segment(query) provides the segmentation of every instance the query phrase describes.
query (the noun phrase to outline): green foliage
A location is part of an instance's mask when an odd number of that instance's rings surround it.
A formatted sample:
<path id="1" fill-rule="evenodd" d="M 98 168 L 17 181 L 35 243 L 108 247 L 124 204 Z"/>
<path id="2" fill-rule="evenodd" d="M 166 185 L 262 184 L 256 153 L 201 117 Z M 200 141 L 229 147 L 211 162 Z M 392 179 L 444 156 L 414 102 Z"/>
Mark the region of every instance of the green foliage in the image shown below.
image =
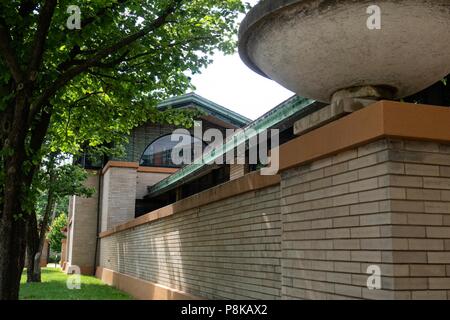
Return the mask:
<path id="1" fill-rule="evenodd" d="M 52 117 L 50 131 L 51 151 L 76 153 L 86 144 L 91 147 L 99 146 L 112 142 L 123 142 L 123 137 L 134 127 L 146 121 L 190 126 L 192 122 L 192 112 L 188 110 L 169 110 L 162 112 L 155 107 L 158 102 L 167 97 L 182 94 L 191 87 L 189 74 L 196 74 L 211 62 L 211 55 L 216 49 L 228 54 L 235 50 L 238 14 L 245 11 L 246 5 L 240 0 L 183 0 L 164 24 L 128 45 L 112 52 L 61 88 L 51 97 Z M 35 98 L 53 86 L 61 75 L 93 57 L 101 50 L 138 31 L 149 27 L 166 8 L 177 1 L 161 0 L 98 0 L 82 1 L 60 0 L 55 10 L 49 30 L 41 69 L 37 76 Z M 10 32 L 14 40 L 14 48 L 19 61 L 27 62 L 30 56 L 39 10 L 35 10 L 24 18 L 19 15 L 17 9 L 22 0 L 10 0 L 0 5 L 0 15 L 10 27 Z M 75 4 L 81 8 L 82 30 L 68 30 L 65 24 L 70 15 L 66 11 L 68 6 Z M 11 75 L 4 62 L 0 60 L 0 88 L 8 84 Z"/>
<path id="2" fill-rule="evenodd" d="M 226 53 L 234 52 L 236 44 L 237 17 L 249 7 L 240 0 L 88 0 L 74 2 L 70 0 L 58 0 L 52 14 L 41 20 L 50 22 L 41 59 L 34 42 L 39 24 L 39 16 L 44 14 L 43 6 L 51 1 L 33 1 L 9 0 L 0 2 L 0 26 L 7 30 L 10 42 L 8 53 L 13 57 L 23 75 L 34 79 L 29 95 L 29 109 L 37 108 L 28 122 L 20 125 L 27 135 L 26 143 L 27 157 L 23 167 L 25 173 L 50 152 L 78 154 L 88 149 L 90 153 L 109 154 L 119 152 L 126 141 L 126 137 L 134 127 L 149 121 L 190 127 L 196 111 L 184 109 L 162 111 L 156 108 L 157 103 L 168 97 L 181 94 L 192 88 L 189 75 L 198 73 L 211 62 L 211 54 L 217 50 Z M 6 63 L 5 52 L 0 52 L 0 112 L 13 107 L 14 100 L 20 93 L 12 68 Z M 51 118 L 46 140 L 48 144 L 45 149 L 31 150 L 30 143 L 34 130 L 45 112 L 49 113 Z M 3 201 L 4 167 L 5 159 L 13 155 L 15 148 L 9 148 L 3 135 L 8 133 L 0 132 L 2 147 L 0 153 L 0 205 Z M 67 11 L 68 5 L 80 6 L 82 29 L 70 31 L 65 24 L 70 15 Z M 22 206 L 29 213 L 35 203 L 28 198 L 30 191 L 27 185 L 21 200 Z M 37 72 L 27 75 L 32 57 L 39 60 Z M 140 32 L 144 33 L 121 47 L 119 43 Z M 172 8 L 170 14 L 163 16 L 167 8 Z M 4 123 L 1 128 L 9 128 Z"/>
<path id="3" fill-rule="evenodd" d="M 61 242 L 65 237 L 64 233 L 61 230 L 65 228 L 67 225 L 68 221 L 66 216 L 63 212 L 63 214 L 61 214 L 56 218 L 54 220 L 50 228 L 49 232 L 47 236 L 47 239 L 49 239 L 50 245 L 51 250 L 55 252 L 61 252 Z"/>
<path id="4" fill-rule="evenodd" d="M 91 197 L 96 190 L 85 186 L 85 182 L 88 176 L 86 170 L 77 165 L 73 165 L 69 163 L 70 159 L 65 155 L 56 155 L 52 154 L 44 159 L 41 168 L 37 173 L 33 182 L 32 194 L 29 198 L 39 221 L 48 203 L 48 195 L 51 194 L 56 205 L 55 212 L 67 212 L 68 202 L 68 196 L 76 195 L 77 196 Z"/>
<path id="5" fill-rule="evenodd" d="M 50 255 L 48 257 L 48 263 L 53 264 L 51 263 L 55 264 L 59 264 L 61 257 L 60 253 L 58 252 L 50 252 Z"/>
<path id="6" fill-rule="evenodd" d="M 107 148 L 119 145 L 133 128 L 147 121 L 188 124 L 193 120 L 189 110 L 163 111 L 156 108 L 157 103 L 163 99 L 186 92 L 191 86 L 189 74 L 196 74 L 211 62 L 210 55 L 216 50 L 229 54 L 236 48 L 237 14 L 244 12 L 247 6 L 240 0 L 85 0 L 81 1 L 63 0 L 1 0 L 0 5 L 0 121 L 0 208 L 5 208 L 0 223 L 10 223 L 12 219 L 22 217 L 26 214 L 33 218 L 35 203 L 43 190 L 55 190 L 61 195 L 69 193 L 86 193 L 73 184 L 66 188 L 63 184 L 48 179 L 53 171 L 57 177 L 70 176 L 81 177 L 76 171 L 59 165 L 53 170 L 46 162 L 35 178 L 35 172 L 44 156 L 55 153 L 79 154 L 85 148 Z M 69 30 L 66 25 L 69 15 L 66 9 L 71 5 L 78 5 L 81 10 L 81 30 Z M 10 252 L 9 259 L 2 259 L 1 271 L 18 269 L 17 259 L 22 252 Z M 12 241 L 24 240 L 25 234 L 8 230 L 1 236 Z M 12 298 L 17 294 L 13 285 Z M 5 200 L 14 205 L 4 206 Z M 3 293 L 5 283 L 0 284 Z M 43 140 L 47 143 L 43 149 Z"/>
<path id="7" fill-rule="evenodd" d="M 48 167 L 44 170 L 41 170 L 38 175 L 40 179 L 40 183 L 44 185 L 46 189 L 46 192 L 53 192 L 59 199 L 71 195 L 91 197 L 96 189 L 87 187 L 84 184 L 88 176 L 87 171 L 77 165 L 67 164 L 58 165 L 57 167 L 55 164 L 53 168 Z"/>

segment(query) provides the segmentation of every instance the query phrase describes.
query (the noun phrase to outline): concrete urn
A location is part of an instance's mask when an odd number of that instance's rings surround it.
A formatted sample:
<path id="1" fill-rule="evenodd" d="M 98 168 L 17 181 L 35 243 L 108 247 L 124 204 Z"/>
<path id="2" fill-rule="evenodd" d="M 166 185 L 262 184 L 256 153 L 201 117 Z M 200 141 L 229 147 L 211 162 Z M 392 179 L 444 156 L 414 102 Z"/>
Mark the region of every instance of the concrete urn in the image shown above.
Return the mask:
<path id="1" fill-rule="evenodd" d="M 239 52 L 244 62 L 256 72 L 273 80 L 301 96 L 329 103 L 337 94 L 353 94 L 357 97 L 401 98 L 411 95 L 424 89 L 443 78 L 450 73 L 450 0 L 262 0 L 248 14 L 242 23 L 239 34 Z"/>

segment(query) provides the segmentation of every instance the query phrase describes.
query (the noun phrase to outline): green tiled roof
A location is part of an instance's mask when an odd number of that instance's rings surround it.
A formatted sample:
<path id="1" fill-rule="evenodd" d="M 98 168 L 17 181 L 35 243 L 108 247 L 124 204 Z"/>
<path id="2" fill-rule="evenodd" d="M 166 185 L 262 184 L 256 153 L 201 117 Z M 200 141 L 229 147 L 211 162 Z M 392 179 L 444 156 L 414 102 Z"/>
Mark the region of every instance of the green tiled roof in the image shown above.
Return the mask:
<path id="1" fill-rule="evenodd" d="M 252 121 L 252 120 L 241 115 L 220 105 L 198 95 L 194 93 L 190 93 L 184 95 L 171 98 L 164 101 L 158 104 L 158 108 L 177 107 L 187 106 L 191 105 L 195 105 L 201 108 L 219 118 L 227 122 L 229 122 L 239 127 L 243 127 Z"/>
<path id="2" fill-rule="evenodd" d="M 213 163 L 215 159 L 225 154 L 247 140 L 265 130 L 279 126 L 282 123 L 287 119 L 295 115 L 300 116 L 309 112 L 317 107 L 314 100 L 307 99 L 295 96 L 287 100 L 264 115 L 246 126 L 243 130 L 237 133 L 225 142 L 221 152 L 215 153 L 216 149 L 203 156 L 204 163 Z M 172 175 L 149 188 L 149 192 L 148 197 L 156 196 L 180 184 L 199 173 L 202 169 L 209 165 L 203 164 L 201 158 L 184 167 Z"/>

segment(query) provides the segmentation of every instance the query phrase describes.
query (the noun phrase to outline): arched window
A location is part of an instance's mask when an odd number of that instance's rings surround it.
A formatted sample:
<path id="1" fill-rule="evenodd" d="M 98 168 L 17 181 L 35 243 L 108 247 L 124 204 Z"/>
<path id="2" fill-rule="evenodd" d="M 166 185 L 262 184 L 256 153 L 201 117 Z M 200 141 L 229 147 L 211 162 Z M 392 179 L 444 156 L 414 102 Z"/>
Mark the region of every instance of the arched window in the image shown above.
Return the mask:
<path id="1" fill-rule="evenodd" d="M 192 157 L 194 149 L 194 145 L 199 144 L 203 146 L 203 142 L 199 139 L 189 135 L 176 135 L 181 139 L 177 141 L 171 141 L 171 134 L 162 136 L 152 142 L 145 150 L 141 158 L 140 163 L 141 166 L 162 167 L 180 168 L 184 165 L 175 164 L 172 160 L 172 151 L 175 147 L 179 148 L 184 146 L 183 143 L 187 144 L 187 143 L 191 144 L 190 150 L 192 151 L 191 159 L 193 159 Z"/>

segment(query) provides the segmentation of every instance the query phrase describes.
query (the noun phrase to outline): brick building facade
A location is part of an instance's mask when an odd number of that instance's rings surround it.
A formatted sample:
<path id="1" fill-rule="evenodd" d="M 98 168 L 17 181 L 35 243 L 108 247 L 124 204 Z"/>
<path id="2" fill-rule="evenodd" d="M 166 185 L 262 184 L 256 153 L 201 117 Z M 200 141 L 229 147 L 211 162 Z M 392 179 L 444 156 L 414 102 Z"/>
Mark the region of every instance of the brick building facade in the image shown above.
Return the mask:
<path id="1" fill-rule="evenodd" d="M 450 241 L 450 130 L 450 108 L 389 102 L 379 102 L 349 114 L 345 113 L 331 122 L 326 121 L 311 130 L 294 135 L 295 124 L 324 111 L 325 105 L 294 97 L 247 126 L 270 122 L 272 127 L 281 128 L 280 169 L 277 176 L 263 176 L 244 165 L 230 165 L 228 181 L 189 196 L 179 198 L 144 215 L 136 215 L 136 202 L 138 198 L 156 199 L 162 195 L 152 191 L 164 186 L 163 195 L 179 189 L 212 171 L 202 171 L 190 176 L 181 176 L 186 168 L 172 175 L 167 168 L 142 168 L 136 162 L 110 161 L 101 171 L 92 171 L 88 183 L 101 189 L 100 195 L 89 199 L 72 198 L 66 269 L 75 264 L 85 273 L 95 273 L 103 280 L 143 299 L 393 299 L 450 298 Z M 374 290 L 368 288 L 369 268 L 374 266 L 381 270 L 381 288 Z M 288 117 L 278 119 L 277 111 L 285 116 L 288 109 Z"/>

